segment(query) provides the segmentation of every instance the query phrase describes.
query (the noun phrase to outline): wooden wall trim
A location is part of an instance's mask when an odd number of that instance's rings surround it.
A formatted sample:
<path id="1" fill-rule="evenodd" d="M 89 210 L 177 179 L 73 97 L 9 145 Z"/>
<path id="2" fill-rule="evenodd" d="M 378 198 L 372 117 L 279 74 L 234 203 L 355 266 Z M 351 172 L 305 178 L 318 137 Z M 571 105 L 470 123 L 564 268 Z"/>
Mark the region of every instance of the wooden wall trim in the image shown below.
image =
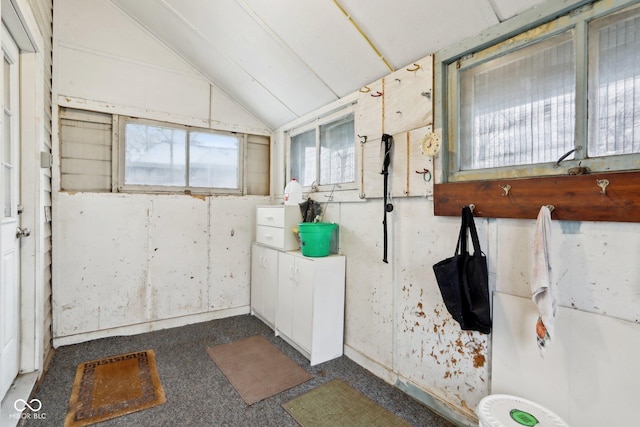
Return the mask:
<path id="1" fill-rule="evenodd" d="M 474 217 L 535 219 L 542 205 L 553 205 L 552 219 L 561 220 L 626 222 L 640 222 L 640 172 L 616 172 L 569 176 L 510 179 L 434 184 L 434 215 L 439 216 L 459 216 L 464 205 L 475 204 Z M 605 179 L 609 182 L 604 192 L 596 181 Z M 511 186 L 508 195 L 502 187 Z"/>

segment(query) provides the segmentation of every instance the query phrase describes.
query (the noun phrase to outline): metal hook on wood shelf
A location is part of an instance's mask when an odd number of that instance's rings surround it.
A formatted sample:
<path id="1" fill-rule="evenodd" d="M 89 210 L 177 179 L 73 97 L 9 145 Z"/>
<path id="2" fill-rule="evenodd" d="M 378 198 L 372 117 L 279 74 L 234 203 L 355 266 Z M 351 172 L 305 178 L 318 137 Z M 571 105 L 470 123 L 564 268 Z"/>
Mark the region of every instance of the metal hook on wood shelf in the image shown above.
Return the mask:
<path id="1" fill-rule="evenodd" d="M 361 144 L 365 144 L 367 142 L 367 138 L 368 138 L 366 135 L 362 136 L 358 134 L 357 136 L 361 139 L 360 142 Z"/>
<path id="2" fill-rule="evenodd" d="M 476 206 L 474 205 L 476 204 L 469 204 L 468 206 L 473 214 L 473 210 L 474 211 Z"/>
<path id="3" fill-rule="evenodd" d="M 598 179 L 597 178 L 596 183 L 601 189 L 601 190 L 600 194 L 606 194 L 606 188 L 609 184 L 609 180 L 605 179 Z"/>
<path id="4" fill-rule="evenodd" d="M 370 95 L 372 97 L 380 97 L 384 94 L 382 92 L 378 91 L 377 92 Z"/>
<path id="5" fill-rule="evenodd" d="M 550 205 L 544 205 L 550 210 L 548 211 L 553 212 L 555 208 L 554 205 L 548 204 Z"/>
<path id="6" fill-rule="evenodd" d="M 511 187 L 508 183 L 507 185 L 499 185 L 499 186 L 504 192 L 503 197 L 508 197 Z"/>
<path id="7" fill-rule="evenodd" d="M 415 63 L 413 64 L 413 68 L 408 68 L 405 70 L 412 72 L 414 72 L 420 69 L 422 67 L 419 64 Z"/>
<path id="8" fill-rule="evenodd" d="M 367 86 L 365 86 L 359 90 L 362 93 L 367 93 L 371 91 L 371 89 Z"/>

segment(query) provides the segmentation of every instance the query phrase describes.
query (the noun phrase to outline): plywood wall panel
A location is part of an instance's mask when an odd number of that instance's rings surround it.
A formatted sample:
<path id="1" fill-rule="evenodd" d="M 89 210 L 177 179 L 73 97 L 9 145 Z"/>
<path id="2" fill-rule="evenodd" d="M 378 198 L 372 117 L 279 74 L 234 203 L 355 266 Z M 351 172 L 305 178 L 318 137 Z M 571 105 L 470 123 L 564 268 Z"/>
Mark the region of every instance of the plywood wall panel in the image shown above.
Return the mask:
<path id="1" fill-rule="evenodd" d="M 149 201 L 145 196 L 134 200 L 127 197 L 100 197 L 86 195 L 58 195 L 63 201 L 59 203 L 55 234 L 64 237 L 54 240 L 55 265 L 53 282 L 57 284 L 53 289 L 54 328 L 56 336 L 74 335 L 144 321 L 147 284 L 147 229 L 148 223 L 147 212 Z"/>
<path id="2" fill-rule="evenodd" d="M 199 313 L 207 311 L 208 288 L 209 233 L 208 204 L 206 199 L 179 196 L 155 197 L 151 204 L 150 210 L 148 279 L 152 294 L 146 309 L 149 320 L 153 320 Z"/>
<path id="3" fill-rule="evenodd" d="M 388 367 L 392 366 L 393 345 L 393 265 L 382 262 L 383 251 L 382 236 L 382 208 L 379 200 L 364 203 L 348 204 L 341 204 L 339 220 L 333 215 L 333 220 L 339 222 L 341 241 L 344 253 L 348 253 L 346 278 L 345 335 L 345 344 L 380 364 Z M 390 225 L 390 242 L 395 234 Z M 393 260 L 393 248 L 389 254 Z"/>
<path id="4" fill-rule="evenodd" d="M 429 55 L 408 66 L 399 69 L 384 78 L 384 131 L 389 134 L 394 134 L 418 128 L 432 124 L 433 90 L 433 57 Z"/>
<path id="5" fill-rule="evenodd" d="M 255 239 L 255 201 L 237 198 L 232 200 L 218 200 L 211 197 L 209 214 L 210 232 L 209 248 L 210 256 L 208 261 L 209 273 L 209 298 L 207 302 L 209 310 L 243 306 L 249 301 L 250 293 L 250 250 L 251 244 Z"/>

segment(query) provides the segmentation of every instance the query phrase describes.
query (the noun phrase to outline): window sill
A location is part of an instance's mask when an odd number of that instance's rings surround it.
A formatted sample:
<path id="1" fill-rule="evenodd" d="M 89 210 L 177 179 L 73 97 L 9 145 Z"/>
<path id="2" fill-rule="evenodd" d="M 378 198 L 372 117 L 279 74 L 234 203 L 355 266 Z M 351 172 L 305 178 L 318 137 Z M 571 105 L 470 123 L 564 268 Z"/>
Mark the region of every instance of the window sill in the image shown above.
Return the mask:
<path id="1" fill-rule="evenodd" d="M 459 216 L 463 206 L 473 204 L 475 217 L 535 219 L 542 205 L 553 205 L 552 219 L 558 220 L 628 222 L 640 222 L 640 172 L 613 172 L 583 175 L 542 177 L 434 184 L 434 215 L 439 216 Z M 603 190 L 598 184 L 598 180 L 608 180 L 609 184 Z"/>

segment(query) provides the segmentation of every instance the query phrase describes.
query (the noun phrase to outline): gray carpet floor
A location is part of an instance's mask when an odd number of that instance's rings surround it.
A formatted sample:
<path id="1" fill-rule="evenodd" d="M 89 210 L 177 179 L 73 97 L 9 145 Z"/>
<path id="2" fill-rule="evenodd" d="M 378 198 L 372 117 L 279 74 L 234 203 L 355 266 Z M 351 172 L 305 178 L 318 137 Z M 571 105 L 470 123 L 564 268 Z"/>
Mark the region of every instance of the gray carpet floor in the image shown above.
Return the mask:
<path id="1" fill-rule="evenodd" d="M 297 422 L 281 407 L 283 403 L 335 378 L 340 378 L 379 404 L 416 426 L 444 427 L 453 425 L 404 393 L 368 372 L 345 356 L 311 367 L 304 357 L 280 338 L 274 336 L 273 331 L 253 316 L 245 315 L 137 335 L 113 337 L 58 348 L 48 370 L 33 396 L 42 402 L 41 413 L 46 413 L 46 419 L 24 420 L 23 424 L 30 427 L 63 426 L 77 366 L 83 362 L 108 356 L 151 349 L 155 352 L 158 372 L 166 394 L 165 404 L 100 423 L 100 427 L 119 426 L 298 426 Z M 248 407 L 205 351 L 207 347 L 235 341 L 260 334 L 313 375 L 313 379 Z"/>

